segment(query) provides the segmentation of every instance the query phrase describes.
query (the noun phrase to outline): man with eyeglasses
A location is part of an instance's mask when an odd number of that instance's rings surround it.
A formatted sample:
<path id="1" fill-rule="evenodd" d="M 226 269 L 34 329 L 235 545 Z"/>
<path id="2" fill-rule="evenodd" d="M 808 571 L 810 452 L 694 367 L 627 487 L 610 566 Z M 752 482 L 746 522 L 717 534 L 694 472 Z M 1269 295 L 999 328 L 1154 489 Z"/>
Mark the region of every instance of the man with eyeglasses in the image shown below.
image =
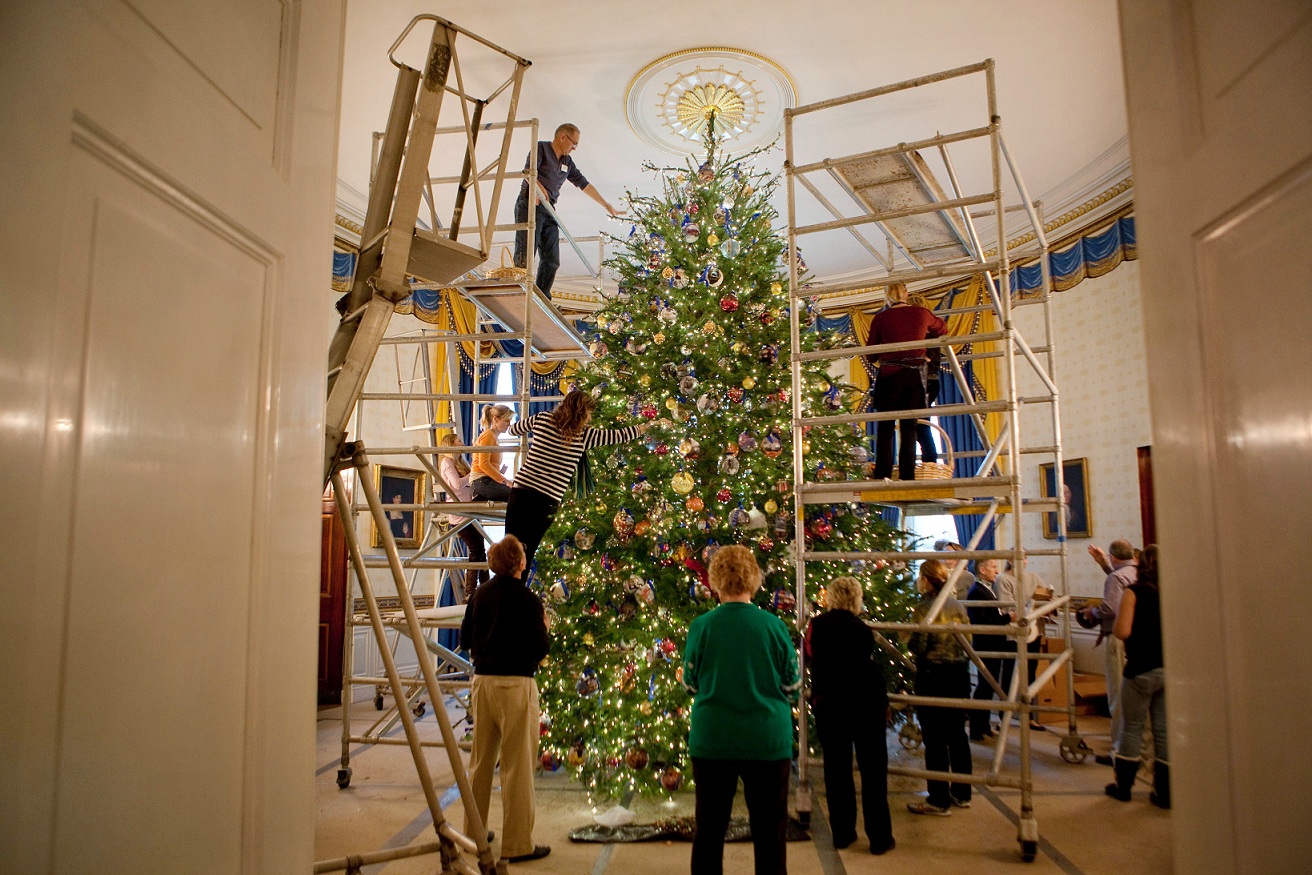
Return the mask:
<path id="1" fill-rule="evenodd" d="M 538 168 L 537 172 L 538 198 L 546 198 L 554 207 L 564 181 L 569 181 L 602 206 L 612 217 L 620 214 L 581 173 L 570 156 L 579 145 L 580 133 L 577 126 L 567 123 L 557 127 L 552 141 L 539 141 L 537 145 Z M 559 251 L 559 227 L 546 208 L 538 203 L 536 215 L 535 247 L 538 255 L 536 285 L 549 297 L 560 262 Z M 526 264 L 527 230 L 516 231 L 514 255 L 514 264 L 522 269 Z M 524 180 L 515 208 L 515 223 L 526 223 L 528 215 L 528 181 Z M 530 165 L 526 159 L 525 169 Z"/>

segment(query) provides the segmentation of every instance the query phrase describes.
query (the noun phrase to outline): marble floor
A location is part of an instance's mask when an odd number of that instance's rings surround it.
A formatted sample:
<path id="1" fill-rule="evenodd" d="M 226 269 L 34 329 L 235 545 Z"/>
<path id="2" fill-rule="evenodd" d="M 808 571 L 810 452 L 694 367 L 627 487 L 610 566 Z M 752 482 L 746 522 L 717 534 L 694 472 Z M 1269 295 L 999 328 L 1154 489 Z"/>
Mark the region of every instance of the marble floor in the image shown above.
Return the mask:
<path id="1" fill-rule="evenodd" d="M 1057 749 L 1063 726 L 1033 736 L 1034 808 L 1041 836 L 1036 860 L 1022 863 L 1016 838 L 1020 794 L 1016 789 L 978 787 L 971 809 L 954 809 L 949 818 L 910 815 L 904 804 L 923 795 L 924 781 L 892 776 L 889 788 L 896 848 L 882 857 L 871 856 L 863 836 L 850 848 L 836 852 L 830 840 L 825 794 L 819 767 L 812 768 L 811 840 L 789 843 L 788 870 L 795 875 L 861 875 L 865 873 L 923 873 L 975 875 L 1008 870 L 1042 873 L 1134 875 L 1171 872 L 1170 813 L 1149 805 L 1145 771 L 1130 804 L 1114 801 L 1102 793 L 1112 771 L 1089 760 L 1075 766 L 1062 760 Z M 341 708 L 321 709 L 318 728 L 316 859 L 323 860 L 433 840 L 435 834 L 407 746 L 351 744 L 352 779 L 346 790 L 336 786 L 341 748 Z M 535 840 L 553 848 L 548 858 L 510 866 L 510 872 L 629 875 L 687 872 L 691 845 L 683 841 L 616 844 L 572 843 L 567 834 L 591 822 L 595 809 L 580 786 L 569 780 L 563 771 L 538 774 Z M 459 828 L 463 821 L 461 801 L 444 748 L 429 748 L 428 758 L 445 817 Z M 693 793 L 680 791 L 671 802 L 631 800 L 637 823 L 692 812 Z M 365 867 L 364 872 L 397 875 L 438 872 L 437 856 L 424 856 Z M 1096 750 L 1107 749 L 1108 719 L 1082 716 L 1078 732 Z M 752 872 L 751 844 L 726 845 L 725 873 Z M 378 718 L 371 701 L 355 704 L 351 715 L 354 732 L 362 732 Z M 923 768 L 923 757 L 902 749 L 890 733 L 890 763 Z M 1018 748 L 1014 730 L 1008 737 L 1002 773 L 1016 773 Z M 423 737 L 437 741 L 441 736 L 431 708 L 418 723 Z M 988 770 L 994 749 L 974 744 L 976 772 Z M 490 827 L 500 829 L 499 793 L 494 790 Z M 399 723 L 389 737 L 404 739 Z"/>

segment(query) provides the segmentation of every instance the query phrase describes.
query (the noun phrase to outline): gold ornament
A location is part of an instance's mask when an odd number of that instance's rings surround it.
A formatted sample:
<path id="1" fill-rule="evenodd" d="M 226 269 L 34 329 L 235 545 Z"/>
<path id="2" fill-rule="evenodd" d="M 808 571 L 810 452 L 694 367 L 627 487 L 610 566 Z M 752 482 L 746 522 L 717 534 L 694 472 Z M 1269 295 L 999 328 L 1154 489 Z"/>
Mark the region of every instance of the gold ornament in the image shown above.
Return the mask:
<path id="1" fill-rule="evenodd" d="M 653 341 L 658 344 L 664 343 L 666 338 L 663 332 L 657 332 L 653 337 Z"/>
<path id="2" fill-rule="evenodd" d="M 595 646 L 595 641 L 594 636 L 590 633 L 585 633 L 582 640 L 584 645 L 590 647 Z"/>
<path id="3" fill-rule="evenodd" d="M 671 481 L 671 485 L 675 492 L 682 495 L 686 495 L 693 490 L 695 483 L 693 477 L 686 472 L 680 471 L 674 475 Z"/>
<path id="4" fill-rule="evenodd" d="M 772 282 L 770 286 L 770 291 L 774 294 L 778 294 L 782 292 L 782 285 L 778 282 Z"/>
<path id="5" fill-rule="evenodd" d="M 802 450 L 803 454 L 809 454 L 811 451 L 811 444 L 809 440 L 804 440 L 802 443 Z"/>
<path id="6" fill-rule="evenodd" d="M 719 243 L 719 239 L 717 235 L 712 231 L 708 236 L 707 241 L 708 245 L 713 246 L 717 245 Z"/>
<path id="7" fill-rule="evenodd" d="M 766 514 L 774 514 L 778 509 L 778 504 L 772 499 L 768 499 L 764 505 L 764 510 Z"/>
<path id="8" fill-rule="evenodd" d="M 713 321 L 708 321 L 703 328 L 704 333 L 708 335 L 712 335 L 716 333 L 717 327 L 716 323 Z"/>
<path id="9" fill-rule="evenodd" d="M 738 341 L 733 344 L 731 348 L 735 354 L 742 354 L 746 348 L 745 345 L 742 341 Z"/>
<path id="10" fill-rule="evenodd" d="M 673 411 L 678 407 L 678 403 L 676 399 L 671 397 L 666 399 L 665 404 L 666 408 Z"/>
<path id="11" fill-rule="evenodd" d="M 651 380 L 650 375 L 644 374 L 639 377 L 639 382 L 641 386 L 645 388 L 650 386 Z"/>
<path id="12" fill-rule="evenodd" d="M 674 275 L 674 269 L 668 266 L 663 269 L 661 274 L 664 279 L 671 279 Z"/>
<path id="13" fill-rule="evenodd" d="M 756 384 L 755 378 L 749 376 L 742 379 L 742 386 L 745 390 L 749 390 L 753 389 Z"/>

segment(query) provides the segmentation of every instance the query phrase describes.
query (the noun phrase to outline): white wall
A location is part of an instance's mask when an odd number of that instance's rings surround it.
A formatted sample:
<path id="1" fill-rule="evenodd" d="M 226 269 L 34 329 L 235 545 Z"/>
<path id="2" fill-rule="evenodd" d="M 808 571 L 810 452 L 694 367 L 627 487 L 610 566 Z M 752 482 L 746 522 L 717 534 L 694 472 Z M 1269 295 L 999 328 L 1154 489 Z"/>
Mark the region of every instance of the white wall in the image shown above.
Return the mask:
<path id="1" fill-rule="evenodd" d="M 1138 262 L 1128 260 L 1100 278 L 1088 279 L 1054 296 L 1051 304 L 1065 459 L 1088 458 L 1092 537 L 1069 540 L 1069 593 L 1078 596 L 1101 596 L 1104 574 L 1086 554 L 1090 543 L 1105 547 L 1115 538 L 1126 538 L 1141 547 L 1137 448 L 1151 444 L 1145 349 Z M 1052 438 L 1050 405 L 1031 404 L 1022 409 L 1022 446 L 1050 445 Z M 1045 343 L 1043 307 L 1026 305 L 1014 309 L 1014 323 L 1032 347 Z M 1055 547 L 1057 541 L 1043 539 L 1041 514 L 1024 514 L 1021 534 L 1027 548 Z M 1016 371 L 1021 396 L 1037 396 L 1047 392 L 1033 369 L 1019 356 Z M 1023 458 L 1024 496 L 1037 497 L 1039 493 L 1038 464 L 1052 458 L 1028 454 Z M 1057 557 L 1033 557 L 1029 567 L 1054 584 L 1060 574 Z M 1009 519 L 999 526 L 998 545 L 1010 544 Z"/>

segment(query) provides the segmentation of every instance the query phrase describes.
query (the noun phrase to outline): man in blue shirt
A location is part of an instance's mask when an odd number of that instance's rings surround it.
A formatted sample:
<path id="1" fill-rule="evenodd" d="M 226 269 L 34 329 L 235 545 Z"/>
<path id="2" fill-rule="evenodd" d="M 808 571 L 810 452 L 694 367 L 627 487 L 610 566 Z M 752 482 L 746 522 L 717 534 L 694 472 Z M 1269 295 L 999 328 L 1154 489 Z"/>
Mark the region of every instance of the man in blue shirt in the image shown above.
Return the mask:
<path id="1" fill-rule="evenodd" d="M 564 124 L 556 129 L 553 140 L 537 142 L 537 168 L 538 198 L 546 198 L 554 207 L 564 182 L 569 181 L 606 209 L 612 217 L 619 213 L 580 172 L 569 155 L 579 146 L 580 131 L 574 124 Z M 536 215 L 535 245 L 538 256 L 536 286 L 549 296 L 560 261 L 559 252 L 559 227 L 546 208 L 538 203 Z M 528 180 L 524 180 L 515 208 L 515 223 L 526 223 L 528 215 Z M 526 265 L 527 231 L 516 231 L 514 255 L 514 264 L 520 268 Z M 526 159 L 525 169 L 530 165 Z"/>

